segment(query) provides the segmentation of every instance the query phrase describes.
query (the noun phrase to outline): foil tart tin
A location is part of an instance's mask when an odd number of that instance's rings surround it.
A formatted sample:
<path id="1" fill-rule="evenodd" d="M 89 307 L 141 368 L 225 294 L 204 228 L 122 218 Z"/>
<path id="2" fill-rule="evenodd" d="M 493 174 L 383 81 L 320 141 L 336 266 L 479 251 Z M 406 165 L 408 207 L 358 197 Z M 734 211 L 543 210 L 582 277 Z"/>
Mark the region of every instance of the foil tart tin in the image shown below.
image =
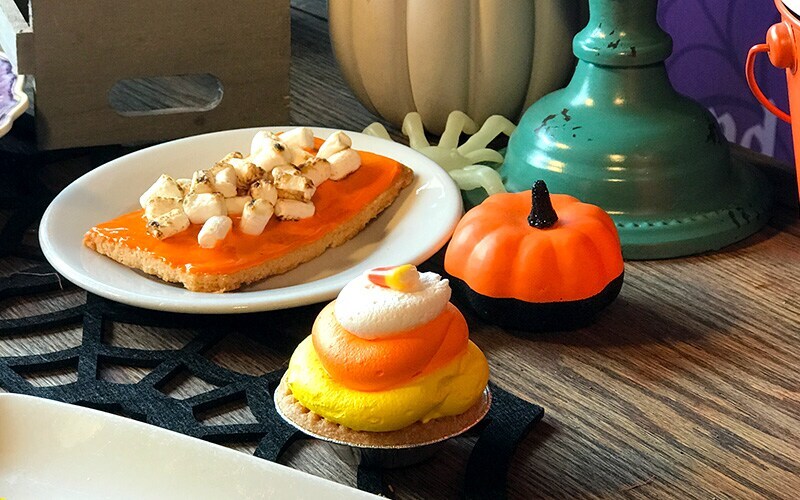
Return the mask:
<path id="1" fill-rule="evenodd" d="M 440 449 L 447 440 L 462 435 L 474 427 L 483 420 L 490 409 L 492 398 L 488 385 L 484 390 L 477 404 L 481 405 L 481 409 L 474 418 L 464 422 L 460 428 L 434 439 L 390 445 L 364 445 L 330 438 L 313 432 L 299 425 L 284 414 L 278 402 L 280 395 L 278 391 L 274 391 L 275 408 L 279 415 L 289 424 L 306 434 L 329 444 L 337 456 L 346 464 L 357 466 L 361 465 L 378 468 L 398 468 L 413 465 L 424 461 L 430 458 Z"/>

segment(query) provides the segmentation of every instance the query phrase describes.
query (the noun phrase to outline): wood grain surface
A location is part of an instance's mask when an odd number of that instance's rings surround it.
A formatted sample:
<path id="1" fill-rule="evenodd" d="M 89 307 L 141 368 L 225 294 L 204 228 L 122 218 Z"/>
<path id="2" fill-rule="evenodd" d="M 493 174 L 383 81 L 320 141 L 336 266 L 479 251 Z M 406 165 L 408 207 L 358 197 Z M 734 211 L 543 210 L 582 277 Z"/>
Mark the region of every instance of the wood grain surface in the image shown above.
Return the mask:
<path id="1" fill-rule="evenodd" d="M 545 406 L 547 414 L 520 445 L 509 473 L 509 498 L 797 498 L 800 484 L 800 226 L 795 208 L 781 208 L 763 231 L 745 241 L 714 254 L 675 260 L 626 263 L 626 281 L 619 298 L 590 327 L 575 332 L 527 336 L 481 322 L 464 307 L 474 342 L 486 352 L 494 382 L 518 396 Z M 291 122 L 359 130 L 374 120 L 349 92 L 336 68 L 327 36 L 324 5 L 319 1 L 295 0 L 292 11 Z M 292 347 L 307 334 L 320 305 L 275 314 L 271 331 L 284 331 L 280 338 L 265 338 L 265 332 L 234 330 L 208 357 L 226 367 L 255 375 L 285 365 Z M 458 498 L 471 439 L 456 439 L 430 462 L 386 474 L 394 495 L 399 498 Z M 340 463 L 327 446 L 310 440 L 295 443 L 281 460 L 291 466 L 347 484 L 355 484 L 355 470 Z M 132 347 L 171 348 L 189 341 L 189 331 L 116 324 L 107 333 L 107 342 Z M 0 318 L 18 317 L 53 310 L 82 301 L 85 293 L 66 284 L 63 292 L 0 301 Z M 0 356 L 45 352 L 80 342 L 80 331 L 67 328 L 42 335 L 19 335 L 0 339 Z M 207 385 L 187 374 L 168 388 L 172 395 L 183 398 L 207 390 Z M 107 366 L 101 376 L 122 383 L 136 381 L 147 373 L 143 368 Z M 249 422 L 253 417 L 244 405 L 233 405 L 226 411 L 204 416 L 211 422 Z M 7 276 L 31 266 L 25 259 L 0 259 L 0 276 Z M 67 382 L 74 374 L 59 372 L 37 377 L 36 383 L 49 385 Z M 440 267 L 441 253 L 426 264 L 434 270 Z M 252 445 L 243 442 L 238 449 L 252 452 Z M 791 171 L 781 165 L 777 180 Z"/>

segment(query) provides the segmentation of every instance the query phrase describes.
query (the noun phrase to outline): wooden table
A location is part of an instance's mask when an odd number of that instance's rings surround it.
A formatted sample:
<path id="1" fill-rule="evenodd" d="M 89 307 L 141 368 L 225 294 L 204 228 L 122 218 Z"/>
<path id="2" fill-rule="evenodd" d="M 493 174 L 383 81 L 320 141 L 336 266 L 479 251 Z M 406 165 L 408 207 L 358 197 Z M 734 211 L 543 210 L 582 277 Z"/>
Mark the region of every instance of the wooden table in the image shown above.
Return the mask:
<path id="1" fill-rule="evenodd" d="M 711 255 L 663 261 L 628 262 L 622 294 L 592 327 L 571 333 L 546 334 L 527 339 L 480 321 L 466 311 L 473 339 L 487 354 L 495 383 L 522 398 L 545 406 L 547 414 L 520 445 L 510 470 L 508 495 L 513 498 L 556 497 L 798 498 L 800 487 L 800 226 L 796 207 L 781 207 L 765 229 L 748 240 Z M 375 120 L 346 88 L 332 58 L 323 3 L 295 0 L 292 12 L 291 122 L 357 130 Z M 208 356 L 220 365 L 254 375 L 285 365 L 292 346 L 307 334 L 318 306 L 282 313 L 292 326 L 284 338 L 257 342 L 258 331 L 234 331 Z M 470 440 L 455 440 L 432 461 L 386 475 L 398 498 L 434 498 L 459 496 Z M 355 470 L 341 464 L 327 447 L 318 442 L 306 441 L 295 444 L 283 457 L 283 463 L 347 484 L 354 484 Z M 107 334 L 111 344 L 164 349 L 184 342 L 188 334 L 184 330 L 117 325 Z M 38 336 L 17 335 L 0 339 L 0 356 L 45 352 L 80 342 L 80 329 L 69 328 Z M 0 302 L 0 319 L 35 314 L 84 301 L 85 293 L 68 285 L 63 292 Z M 80 158 L 119 154 L 112 148 L 52 156 L 54 184 L 86 169 Z M 115 382 L 133 382 L 143 375 L 142 369 L 110 366 L 100 372 L 102 377 Z M 204 416 L 211 422 L 252 422 L 248 408 L 233 405 L 224 413 Z M 189 376 L 167 389 L 177 398 L 207 390 L 204 382 Z M 784 185 L 783 200 L 791 200 L 791 182 L 781 167 L 767 167 L 771 177 Z M 0 259 L 0 276 L 6 276 L 26 267 L 23 258 Z M 70 381 L 74 374 L 59 371 L 40 378 L 39 384 L 58 384 Z"/>

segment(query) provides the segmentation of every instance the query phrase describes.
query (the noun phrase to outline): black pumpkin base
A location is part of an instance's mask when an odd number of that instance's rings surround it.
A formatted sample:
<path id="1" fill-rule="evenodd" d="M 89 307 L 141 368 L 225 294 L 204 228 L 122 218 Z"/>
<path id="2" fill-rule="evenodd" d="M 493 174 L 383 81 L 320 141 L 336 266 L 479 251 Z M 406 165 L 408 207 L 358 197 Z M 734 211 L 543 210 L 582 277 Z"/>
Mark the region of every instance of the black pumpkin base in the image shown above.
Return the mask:
<path id="1" fill-rule="evenodd" d="M 599 293 L 586 299 L 565 302 L 533 303 L 511 298 L 495 298 L 483 295 L 472 290 L 463 280 L 450 276 L 450 282 L 457 298 L 467 303 L 485 321 L 510 329 L 532 332 L 543 332 L 572 330 L 589 325 L 597 313 L 611 303 L 618 295 L 623 284 L 624 272 L 613 280 Z"/>

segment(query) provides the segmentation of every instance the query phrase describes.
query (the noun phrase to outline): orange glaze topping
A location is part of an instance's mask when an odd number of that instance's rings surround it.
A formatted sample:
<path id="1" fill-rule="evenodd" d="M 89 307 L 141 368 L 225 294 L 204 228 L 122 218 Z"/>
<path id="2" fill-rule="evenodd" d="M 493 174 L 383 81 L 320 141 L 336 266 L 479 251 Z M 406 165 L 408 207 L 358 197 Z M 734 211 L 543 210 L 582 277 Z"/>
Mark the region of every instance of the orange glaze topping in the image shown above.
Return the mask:
<path id="1" fill-rule="evenodd" d="M 297 221 L 281 221 L 273 217 L 260 235 L 254 236 L 243 234 L 237 229 L 239 217 L 232 217 L 235 227 L 224 240 L 213 249 L 204 249 L 198 245 L 197 236 L 202 226 L 194 223 L 187 230 L 160 241 L 146 232 L 146 224 L 142 216 L 144 210 L 137 210 L 93 227 L 87 234 L 99 233 L 106 238 L 120 241 L 131 248 L 139 248 L 159 257 L 172 266 L 186 268 L 188 272 L 200 272 L 210 274 L 228 274 L 255 266 L 272 259 L 278 258 L 315 241 L 344 224 L 391 186 L 402 171 L 402 165 L 394 160 L 372 153 L 359 151 L 363 163 L 359 169 L 342 180 L 325 182 L 317 190 L 312 200 L 316 207 L 315 216 Z"/>
<path id="2" fill-rule="evenodd" d="M 336 382 L 351 389 L 362 391 L 381 391 L 404 385 L 417 376 L 428 374 L 447 364 L 466 351 L 468 342 L 468 327 L 463 316 L 456 307 L 449 303 L 441 314 L 431 321 L 418 327 L 387 337 L 369 340 L 361 338 L 347 331 L 336 319 L 334 313 L 334 301 L 318 315 L 312 330 L 312 341 L 316 352 L 324 368 Z"/>

